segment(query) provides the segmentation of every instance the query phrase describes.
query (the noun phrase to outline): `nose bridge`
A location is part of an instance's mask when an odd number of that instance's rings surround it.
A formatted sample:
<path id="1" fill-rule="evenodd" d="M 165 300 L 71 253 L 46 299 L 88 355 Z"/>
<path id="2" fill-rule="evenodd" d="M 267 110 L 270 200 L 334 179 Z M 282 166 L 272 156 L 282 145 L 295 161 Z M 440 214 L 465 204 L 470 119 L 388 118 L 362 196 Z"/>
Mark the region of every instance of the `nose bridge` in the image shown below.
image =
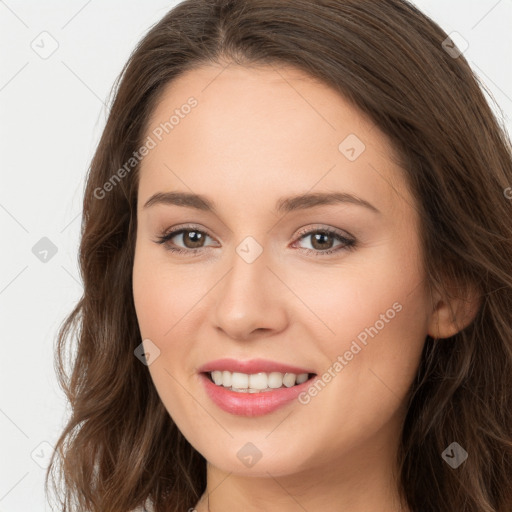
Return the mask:
<path id="1" fill-rule="evenodd" d="M 264 285 L 270 273 L 267 267 L 269 263 L 268 250 L 252 236 L 246 236 L 234 249 L 234 253 L 230 259 L 231 272 L 228 274 L 226 283 L 223 292 L 223 296 L 228 302 L 231 301 L 230 308 L 239 309 L 241 313 L 247 307 L 246 303 L 252 304 L 252 309 L 255 310 L 255 308 L 268 290 Z"/>
<path id="2" fill-rule="evenodd" d="M 278 290 L 275 275 L 266 267 L 271 264 L 269 257 L 271 252 L 251 236 L 246 236 L 235 248 L 229 263 L 231 269 L 225 277 L 224 283 L 220 286 L 215 308 L 217 325 L 232 337 L 245 338 L 254 330 L 263 328 L 272 330 L 281 328 L 285 317 L 282 305 L 278 303 L 277 296 Z"/>

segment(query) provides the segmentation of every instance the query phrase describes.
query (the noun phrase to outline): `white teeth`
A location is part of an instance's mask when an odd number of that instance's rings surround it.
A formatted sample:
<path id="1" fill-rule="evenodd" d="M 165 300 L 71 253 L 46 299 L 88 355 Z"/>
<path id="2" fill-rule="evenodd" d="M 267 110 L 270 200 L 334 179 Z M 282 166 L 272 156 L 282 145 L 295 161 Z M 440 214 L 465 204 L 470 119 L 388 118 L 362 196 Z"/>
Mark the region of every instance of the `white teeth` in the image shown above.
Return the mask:
<path id="1" fill-rule="evenodd" d="M 283 374 L 278 372 L 271 372 L 268 377 L 268 387 L 273 388 L 278 388 L 282 387 L 283 383 Z"/>
<path id="2" fill-rule="evenodd" d="M 300 384 L 308 380 L 308 374 L 304 374 L 306 373 L 302 374 L 299 374 L 296 379 L 296 384 Z"/>
<path id="3" fill-rule="evenodd" d="M 240 389 L 245 389 L 249 387 L 249 375 L 242 373 L 241 373 L 236 372 L 232 373 L 231 381 L 231 385 L 233 388 Z M 224 380 L 222 385 L 226 386 L 225 380 Z M 225 376 L 226 372 L 224 372 Z"/>
<path id="4" fill-rule="evenodd" d="M 223 372 L 219 371 L 212 371 L 211 374 L 213 380 L 216 385 L 220 385 L 219 386 L 223 384 Z"/>
<path id="5" fill-rule="evenodd" d="M 286 373 L 283 378 L 283 385 L 285 385 L 287 387 L 291 387 L 296 384 L 295 383 L 296 379 L 296 375 L 292 373 Z"/>
<path id="6" fill-rule="evenodd" d="M 268 386 L 268 377 L 266 373 L 259 373 L 257 374 L 253 374 L 249 375 L 248 383 L 248 387 L 251 389 L 258 390 L 266 389 Z"/>
<path id="7" fill-rule="evenodd" d="M 230 387 L 231 385 L 232 376 L 231 372 L 225 371 L 223 371 L 222 374 L 222 385 L 226 387 Z"/>
<path id="8" fill-rule="evenodd" d="M 275 389 L 283 387 L 291 387 L 297 384 L 302 384 L 308 380 L 308 373 L 301 374 L 273 372 L 269 373 L 262 372 L 254 374 L 246 374 L 238 372 L 220 371 L 210 371 L 211 378 L 216 385 L 225 387 L 237 392 L 246 392 L 253 393 Z"/>

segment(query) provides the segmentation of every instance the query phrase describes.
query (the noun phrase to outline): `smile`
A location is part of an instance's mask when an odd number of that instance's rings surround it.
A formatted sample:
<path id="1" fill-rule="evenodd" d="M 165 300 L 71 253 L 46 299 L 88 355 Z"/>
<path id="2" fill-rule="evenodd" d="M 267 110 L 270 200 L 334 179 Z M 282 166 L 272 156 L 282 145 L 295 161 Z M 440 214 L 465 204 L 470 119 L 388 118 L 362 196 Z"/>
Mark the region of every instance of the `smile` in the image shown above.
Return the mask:
<path id="1" fill-rule="evenodd" d="M 260 416 L 271 413 L 282 407 L 294 401 L 299 405 L 297 398 L 303 392 L 307 390 L 309 386 L 313 384 L 317 376 L 314 374 L 304 382 L 290 387 L 268 388 L 264 390 L 241 390 L 235 391 L 230 388 L 215 384 L 207 373 L 201 373 L 200 378 L 206 393 L 210 400 L 218 407 L 224 411 L 234 415 L 250 417 Z"/>
<path id="2" fill-rule="evenodd" d="M 303 373 L 299 374 L 291 373 L 272 372 L 268 373 L 263 372 L 252 374 L 217 370 L 208 373 L 212 382 L 219 386 L 221 386 L 235 392 L 246 393 L 254 393 L 267 392 L 284 387 L 289 388 L 307 381 L 314 374 Z"/>

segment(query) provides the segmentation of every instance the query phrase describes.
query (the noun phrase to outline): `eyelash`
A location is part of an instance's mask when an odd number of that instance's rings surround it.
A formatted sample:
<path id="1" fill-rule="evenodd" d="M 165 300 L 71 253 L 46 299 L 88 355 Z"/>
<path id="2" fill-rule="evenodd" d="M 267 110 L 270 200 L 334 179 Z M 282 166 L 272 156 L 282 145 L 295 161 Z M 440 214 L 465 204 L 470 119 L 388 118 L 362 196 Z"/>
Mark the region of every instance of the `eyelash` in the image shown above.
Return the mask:
<path id="1" fill-rule="evenodd" d="M 344 244 L 335 248 L 322 251 L 313 249 L 301 248 L 307 255 L 324 256 L 339 252 L 346 250 L 350 251 L 354 250 L 357 244 L 355 239 L 351 239 L 343 236 L 337 231 L 331 228 L 320 228 L 300 233 L 297 241 L 317 233 L 332 235 Z M 186 249 L 178 247 L 173 247 L 167 243 L 172 238 L 177 235 L 184 233 L 188 231 L 192 231 L 211 237 L 207 232 L 198 229 L 194 226 L 182 226 L 171 231 L 162 233 L 154 243 L 165 245 L 165 249 L 177 254 L 182 254 L 195 255 L 203 250 L 204 247 L 192 249 Z"/>

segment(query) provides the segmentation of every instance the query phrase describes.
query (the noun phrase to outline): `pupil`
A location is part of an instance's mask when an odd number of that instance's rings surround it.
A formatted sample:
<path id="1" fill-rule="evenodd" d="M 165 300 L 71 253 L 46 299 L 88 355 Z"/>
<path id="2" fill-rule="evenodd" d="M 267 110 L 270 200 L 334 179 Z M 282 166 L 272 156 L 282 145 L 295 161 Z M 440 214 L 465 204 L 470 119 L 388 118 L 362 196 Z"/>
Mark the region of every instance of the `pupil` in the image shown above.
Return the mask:
<path id="1" fill-rule="evenodd" d="M 195 231 L 187 231 L 188 235 L 185 239 L 190 238 L 188 239 L 196 238 L 196 240 L 192 240 L 191 243 L 195 248 L 196 244 L 198 246 L 200 246 L 202 240 L 201 239 L 201 233 L 199 233 Z"/>
<path id="2" fill-rule="evenodd" d="M 314 240 L 313 245 L 315 247 L 315 245 L 320 244 L 320 247 L 316 247 L 317 248 L 324 249 L 327 247 L 323 247 L 321 246 L 327 244 L 330 245 L 324 240 L 323 242 L 319 242 L 319 238 L 323 238 L 330 239 L 331 235 L 327 233 L 318 233 L 314 235 L 313 240 Z"/>

